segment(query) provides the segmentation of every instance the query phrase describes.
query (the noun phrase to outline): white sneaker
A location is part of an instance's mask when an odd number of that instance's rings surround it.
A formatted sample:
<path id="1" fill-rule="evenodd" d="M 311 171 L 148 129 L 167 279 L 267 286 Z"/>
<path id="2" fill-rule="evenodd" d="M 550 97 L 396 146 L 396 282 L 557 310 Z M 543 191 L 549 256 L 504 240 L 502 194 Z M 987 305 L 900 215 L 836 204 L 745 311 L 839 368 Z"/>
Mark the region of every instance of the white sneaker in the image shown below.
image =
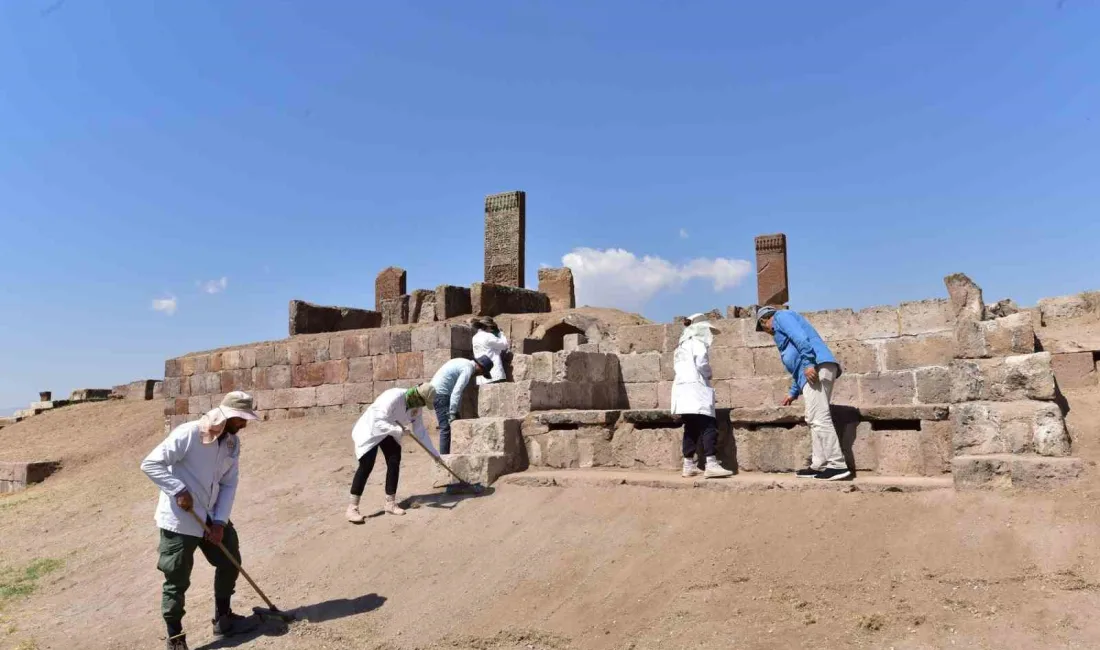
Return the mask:
<path id="1" fill-rule="evenodd" d="M 733 472 L 722 467 L 716 457 L 708 457 L 704 474 L 704 478 L 725 478 L 733 475 Z"/>
<path id="2" fill-rule="evenodd" d="M 365 517 L 361 514 L 357 505 L 349 504 L 346 511 L 346 518 L 350 523 L 361 524 L 365 522 Z"/>
<path id="3" fill-rule="evenodd" d="M 686 478 L 696 476 L 702 473 L 694 459 L 685 458 L 683 464 L 682 476 Z"/>
<path id="4" fill-rule="evenodd" d="M 387 514 L 398 515 L 403 515 L 407 512 L 396 504 L 396 500 L 394 496 L 387 496 L 385 501 L 384 510 Z"/>

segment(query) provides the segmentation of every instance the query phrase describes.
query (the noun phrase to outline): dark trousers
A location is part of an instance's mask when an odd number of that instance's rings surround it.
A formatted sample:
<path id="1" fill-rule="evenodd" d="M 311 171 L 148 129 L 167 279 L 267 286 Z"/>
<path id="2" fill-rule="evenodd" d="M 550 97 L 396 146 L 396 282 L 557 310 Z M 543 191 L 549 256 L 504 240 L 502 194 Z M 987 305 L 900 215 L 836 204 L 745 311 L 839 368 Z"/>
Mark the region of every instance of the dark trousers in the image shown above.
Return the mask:
<path id="1" fill-rule="evenodd" d="M 449 411 L 451 396 L 450 394 L 436 394 L 434 401 L 434 407 L 438 422 L 439 430 L 439 450 L 440 454 L 450 454 L 451 440 L 450 415 Z"/>
<path id="2" fill-rule="evenodd" d="M 158 568 L 165 576 L 162 593 L 162 615 L 170 631 L 177 634 L 182 628 L 182 620 L 185 614 L 185 593 L 189 587 L 196 549 L 200 550 L 208 562 L 215 567 L 214 582 L 215 602 L 227 603 L 234 593 L 239 571 L 216 545 L 202 538 L 160 529 Z M 240 563 L 239 539 L 234 526 L 230 523 L 225 526 L 222 543 Z"/>
<path id="3" fill-rule="evenodd" d="M 385 484 L 385 494 L 389 496 L 396 495 L 399 478 L 402 449 L 400 443 L 391 436 L 386 436 L 379 444 L 372 448 L 359 459 L 358 467 L 353 479 L 350 491 L 351 495 L 362 496 L 367 481 L 374 466 L 380 447 L 387 463 L 387 472 Z"/>
<path id="4" fill-rule="evenodd" d="M 680 416 L 684 424 L 684 429 L 682 449 L 684 458 L 696 458 L 698 446 L 701 437 L 705 457 L 716 456 L 717 433 L 716 418 L 700 414 L 685 414 Z"/>

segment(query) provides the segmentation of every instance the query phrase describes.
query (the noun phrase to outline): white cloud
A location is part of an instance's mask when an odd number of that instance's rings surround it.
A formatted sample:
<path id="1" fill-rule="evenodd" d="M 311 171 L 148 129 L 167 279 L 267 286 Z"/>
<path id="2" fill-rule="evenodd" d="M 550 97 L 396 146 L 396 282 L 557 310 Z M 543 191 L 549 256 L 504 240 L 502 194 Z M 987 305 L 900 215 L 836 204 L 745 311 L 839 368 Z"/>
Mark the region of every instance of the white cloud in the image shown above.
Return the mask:
<path id="1" fill-rule="evenodd" d="M 177 300 L 175 296 L 169 296 L 171 297 L 160 299 L 154 299 L 152 302 L 152 309 L 156 311 L 162 312 L 170 316 L 176 312 L 177 308 Z"/>
<path id="2" fill-rule="evenodd" d="M 621 249 L 603 249 L 579 248 L 563 256 L 562 264 L 572 269 L 575 278 L 577 304 L 584 305 L 616 307 L 637 312 L 659 292 L 678 289 L 687 281 L 702 278 L 711 280 L 714 291 L 722 291 L 738 285 L 750 272 L 752 267 L 748 261 L 724 258 L 699 258 L 677 265 L 659 257 L 649 256 L 637 257 L 634 253 Z"/>
<path id="3" fill-rule="evenodd" d="M 203 291 L 208 294 L 216 294 L 226 290 L 228 283 L 228 278 L 223 276 L 221 279 L 208 281 L 200 285 Z"/>
<path id="4" fill-rule="evenodd" d="M 687 230 L 683 228 L 681 228 L 679 232 L 679 235 L 681 239 L 685 239 L 689 238 L 689 235 Z"/>

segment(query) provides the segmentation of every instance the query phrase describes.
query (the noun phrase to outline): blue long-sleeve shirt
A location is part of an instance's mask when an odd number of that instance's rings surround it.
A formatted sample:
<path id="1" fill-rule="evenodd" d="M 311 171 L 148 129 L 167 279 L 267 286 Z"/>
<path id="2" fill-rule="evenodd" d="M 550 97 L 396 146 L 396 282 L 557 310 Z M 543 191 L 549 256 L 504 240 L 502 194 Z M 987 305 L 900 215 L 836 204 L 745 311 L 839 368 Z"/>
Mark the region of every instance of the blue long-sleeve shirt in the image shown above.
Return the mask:
<path id="1" fill-rule="evenodd" d="M 454 415 L 459 412 L 463 393 L 474 372 L 475 364 L 472 360 L 457 358 L 447 362 L 436 372 L 431 381 L 437 395 L 448 395 L 450 399 L 449 412 Z"/>
<path id="2" fill-rule="evenodd" d="M 773 319 L 774 339 L 780 354 L 783 365 L 791 374 L 793 379 L 789 394 L 795 399 L 800 395 L 806 382 L 805 368 L 824 363 L 835 363 L 838 367 L 838 378 L 840 374 L 840 366 L 830 350 L 812 325 L 802 316 L 796 312 L 788 310 L 780 310 L 775 313 Z"/>

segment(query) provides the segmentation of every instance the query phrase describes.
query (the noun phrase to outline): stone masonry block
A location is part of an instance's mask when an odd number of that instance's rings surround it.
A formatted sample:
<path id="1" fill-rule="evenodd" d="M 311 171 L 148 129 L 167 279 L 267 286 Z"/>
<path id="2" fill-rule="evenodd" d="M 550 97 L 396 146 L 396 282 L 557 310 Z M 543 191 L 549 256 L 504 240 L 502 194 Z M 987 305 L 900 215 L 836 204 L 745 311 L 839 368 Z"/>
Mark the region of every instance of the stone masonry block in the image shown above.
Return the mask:
<path id="1" fill-rule="evenodd" d="M 972 455 L 1014 453 L 1035 453 L 1046 456 L 1067 456 L 1070 451 L 1070 442 L 1062 414 L 1057 405 L 1051 402 L 1020 401 L 1016 402 L 969 402 L 953 406 L 951 412 L 954 429 L 953 445 L 956 455 Z"/>
<path id="2" fill-rule="evenodd" d="M 205 413 L 212 409 L 212 397 L 208 394 L 193 396 L 189 398 L 188 409 L 188 414 L 200 415 Z"/>
<path id="3" fill-rule="evenodd" d="M 623 383 L 630 383 L 653 382 L 659 380 L 661 372 L 660 367 L 660 354 L 655 352 L 649 353 L 619 355 L 619 362 Z"/>
<path id="4" fill-rule="evenodd" d="M 1100 293 L 1093 292 L 1074 295 L 1039 299 L 1038 304 L 1043 324 L 1047 325 L 1059 320 L 1089 319 L 1094 320 L 1100 315 Z"/>
<path id="5" fill-rule="evenodd" d="M 436 289 L 435 305 L 436 315 L 436 320 L 442 321 L 472 313 L 471 292 L 469 288 L 449 285 L 439 285 Z"/>
<path id="6" fill-rule="evenodd" d="M 373 382 L 368 381 L 362 382 L 343 384 L 344 394 L 344 403 L 357 404 L 369 404 L 374 401 L 375 397 Z"/>
<path id="7" fill-rule="evenodd" d="M 880 475 L 901 476 L 915 476 L 926 475 L 924 453 L 921 431 L 905 430 L 883 430 L 872 433 L 877 438 L 876 447 L 877 455 L 876 470 Z"/>
<path id="8" fill-rule="evenodd" d="M 467 482 L 489 485 L 502 475 L 508 472 L 508 464 L 504 454 L 449 454 L 442 459 L 450 467 L 453 472 Z M 433 462 L 432 467 L 433 487 L 441 487 L 455 483 L 455 479 L 447 472 Z"/>
<path id="9" fill-rule="evenodd" d="M 789 301 L 789 292 L 787 266 L 787 242 L 784 233 L 757 236 L 755 240 L 757 275 L 758 305 L 783 305 Z"/>
<path id="10" fill-rule="evenodd" d="M 375 285 L 375 306 L 377 310 L 381 311 L 381 306 L 384 301 L 398 298 L 407 293 L 407 272 L 403 269 L 391 266 L 384 269 L 377 275 Z"/>
<path id="11" fill-rule="evenodd" d="M 1052 400 L 1056 397 L 1055 381 L 1050 352 L 1030 354 L 990 359 L 958 360 L 951 363 L 951 402 L 986 401 Z"/>
<path id="12" fill-rule="evenodd" d="M 390 353 L 378 356 L 373 358 L 373 376 L 375 381 L 391 381 L 399 379 L 398 355 Z"/>
<path id="13" fill-rule="evenodd" d="M 290 357 L 289 364 L 294 365 L 317 363 L 328 361 L 330 357 L 329 342 L 328 338 L 313 336 L 289 341 L 288 353 Z"/>
<path id="14" fill-rule="evenodd" d="M 334 337 L 330 342 L 330 358 L 335 359 L 345 358 L 350 359 L 366 357 L 371 354 L 370 347 L 370 334 L 350 334 L 342 337 Z"/>
<path id="15" fill-rule="evenodd" d="M 1052 367 L 1059 387 L 1066 390 L 1087 389 L 1095 389 L 1098 385 L 1097 363 L 1092 352 L 1079 352 L 1077 353 L 1056 354 L 1052 355 Z"/>
<path id="16" fill-rule="evenodd" d="M 834 381 L 833 389 L 830 402 L 833 404 L 841 405 L 858 406 L 862 404 L 862 400 L 860 395 L 859 380 L 863 375 L 845 372 L 841 376 Z"/>
<path id="17" fill-rule="evenodd" d="M 407 329 L 401 329 L 403 330 L 391 331 L 389 340 L 390 344 L 390 352 L 395 353 L 413 352 L 412 345 L 412 331 Z"/>
<path id="18" fill-rule="evenodd" d="M 289 334 L 293 336 L 303 334 L 310 334 L 379 327 L 383 318 L 380 312 L 344 307 L 318 305 L 300 300 L 291 300 L 289 304 Z"/>
<path id="19" fill-rule="evenodd" d="M 549 298 L 552 312 L 571 309 L 575 307 L 575 295 L 573 274 L 571 269 L 566 268 L 542 268 L 538 269 L 539 292 L 546 294 Z"/>
<path id="20" fill-rule="evenodd" d="M 402 295 L 396 298 L 382 300 L 379 310 L 382 316 L 381 327 L 393 327 L 409 323 L 410 307 L 410 297 L 407 295 Z"/>
<path id="21" fill-rule="evenodd" d="M 345 400 L 345 393 L 343 383 L 338 385 L 325 385 L 321 386 L 316 389 L 316 405 L 324 407 L 342 405 Z"/>
<path id="22" fill-rule="evenodd" d="M 1077 479 L 1083 471 L 1084 463 L 1078 458 L 1023 457 L 1011 455 L 962 456 L 952 459 L 952 472 L 956 489 L 1002 489 L 1011 488 L 1034 489 L 1049 489 L 1065 485 Z"/>
<path id="23" fill-rule="evenodd" d="M 713 382 L 716 394 L 716 402 L 719 408 L 756 407 L 775 405 L 786 395 L 790 385 L 789 379 L 781 377 L 755 377 L 751 378 L 738 378 Z"/>
<path id="24" fill-rule="evenodd" d="M 347 360 L 348 368 L 347 381 L 354 383 L 367 382 L 373 381 L 374 377 L 374 358 L 370 357 L 359 357 Z"/>
<path id="25" fill-rule="evenodd" d="M 421 376 L 423 369 L 423 352 L 409 352 L 397 354 L 398 376 L 399 379 L 416 379 Z"/>
<path id="26" fill-rule="evenodd" d="M 984 301 L 981 288 L 963 273 L 956 273 L 943 278 L 949 295 L 949 303 L 952 317 L 955 322 L 964 321 L 982 321 L 984 317 Z"/>
<path id="27" fill-rule="evenodd" d="M 219 388 L 217 392 L 224 394 L 236 390 L 248 391 L 254 389 L 252 374 L 252 370 L 239 369 L 224 371 L 218 373 L 219 381 Z"/>
<path id="28" fill-rule="evenodd" d="M 410 308 L 409 323 L 430 323 L 436 321 L 436 310 L 435 306 L 436 294 L 434 290 L 417 289 L 410 294 Z"/>
<path id="29" fill-rule="evenodd" d="M 320 386 L 325 383 L 325 364 L 322 362 L 293 366 L 292 372 L 293 378 L 293 386 L 296 388 Z"/>
<path id="30" fill-rule="evenodd" d="M 187 377 L 207 372 L 208 355 L 189 355 L 179 359 L 181 371 L 181 375 Z"/>
<path id="31" fill-rule="evenodd" d="M 952 332 L 954 323 L 950 302 L 942 299 L 934 299 L 901 303 L 898 308 L 901 326 L 901 335 L 906 336 L 913 336 L 943 332 Z"/>
<path id="32" fill-rule="evenodd" d="M 809 322 L 823 339 L 830 342 L 834 341 L 849 340 L 856 338 L 857 325 L 855 312 L 850 309 L 837 309 L 812 312 L 805 312 L 801 314 Z"/>
<path id="33" fill-rule="evenodd" d="M 255 350 L 255 366 L 261 368 L 269 367 L 275 365 L 275 345 L 260 345 Z"/>
<path id="34" fill-rule="evenodd" d="M 856 314 L 856 334 L 854 338 L 861 340 L 899 337 L 901 328 L 898 309 L 891 306 L 877 306 L 863 309 Z"/>
<path id="35" fill-rule="evenodd" d="M 650 325 L 627 326 L 619 328 L 616 335 L 616 340 L 620 353 L 627 354 L 634 352 L 640 353 L 651 352 L 663 352 L 665 336 L 665 326 L 660 324 Z"/>
<path id="36" fill-rule="evenodd" d="M 521 420 L 500 418 L 480 418 L 468 420 L 457 420 L 452 425 L 452 451 L 461 454 L 488 454 L 503 453 L 514 468 L 522 458 Z"/>
<path id="37" fill-rule="evenodd" d="M 485 204 L 484 282 L 521 288 L 525 287 L 525 226 L 526 220 L 525 193 L 519 190 L 486 196 Z"/>
<path id="38" fill-rule="evenodd" d="M 388 329 L 377 329 L 367 333 L 369 345 L 369 355 L 374 356 L 390 353 L 392 346 L 392 332 Z"/>
<path id="39" fill-rule="evenodd" d="M 729 321 L 730 326 L 720 334 L 715 336 L 715 341 L 714 346 L 718 346 L 720 340 L 726 340 L 727 336 L 726 331 L 731 331 L 735 328 L 739 328 L 740 332 L 736 338 L 737 342 L 732 347 L 740 346 L 753 348 L 766 347 L 775 348 L 775 342 L 773 337 L 765 332 L 759 332 L 755 331 L 755 319 L 748 318 Z"/>
<path id="40" fill-rule="evenodd" d="M 866 373 L 860 377 L 860 396 L 862 404 L 875 405 L 879 404 L 890 405 L 912 404 L 915 399 L 915 386 L 914 375 L 912 371 L 891 371 L 878 373 Z"/>
<path id="41" fill-rule="evenodd" d="M 322 363 L 323 373 L 323 384 L 341 384 L 348 381 L 349 373 L 349 361 L 345 359 L 327 361 Z"/>
<path id="42" fill-rule="evenodd" d="M 791 472 L 805 468 L 809 464 L 811 452 L 810 429 L 804 425 L 796 425 L 790 428 L 782 427 L 767 427 L 749 428 L 733 427 L 733 434 L 736 446 L 738 468 L 747 471 L 776 472 Z"/>
<path id="43" fill-rule="evenodd" d="M 412 329 L 411 334 L 411 351 L 418 352 L 443 348 L 447 346 L 441 344 L 445 327 L 441 325 L 421 325 Z"/>
<path id="44" fill-rule="evenodd" d="M 625 384 L 626 396 L 627 394 L 628 407 L 632 409 L 654 409 L 658 407 L 658 384 L 655 382 L 647 383 L 633 383 Z"/>
<path id="45" fill-rule="evenodd" d="M 876 345 L 854 340 L 830 342 L 828 346 L 836 358 L 844 373 L 861 373 L 874 372 L 879 370 L 877 349 Z"/>
<path id="46" fill-rule="evenodd" d="M 947 366 L 928 366 L 915 369 L 916 397 L 918 403 L 925 404 L 944 404 L 951 401 L 951 372 Z"/>
<path id="47" fill-rule="evenodd" d="M 770 353 L 778 359 L 778 353 L 775 349 L 759 348 L 755 349 L 742 347 L 711 347 L 709 357 L 713 379 L 718 380 L 753 377 L 755 373 L 755 364 L 754 359 L 757 352 L 764 355 Z M 662 357 L 662 380 L 673 380 L 675 376 L 672 360 L 672 353 L 665 352 L 668 357 L 667 364 Z"/>
<path id="48" fill-rule="evenodd" d="M 476 316 L 496 316 L 502 314 L 546 313 L 550 311 L 550 302 L 548 296 L 539 292 L 518 287 L 487 283 L 474 283 L 471 288 L 472 313 Z"/>
<path id="49" fill-rule="evenodd" d="M 297 388 L 274 390 L 272 394 L 270 408 L 307 408 L 316 405 L 316 388 L 310 387 L 305 388 Z"/>
<path id="50" fill-rule="evenodd" d="M 915 336 L 906 336 L 886 341 L 884 345 L 884 364 L 886 370 L 899 370 L 916 368 L 924 366 L 942 366 L 948 364 L 954 356 L 955 348 L 955 338 L 953 332 L 938 333 Z"/>
<path id="51" fill-rule="evenodd" d="M 423 364 L 421 376 L 426 377 L 433 377 L 436 372 L 448 361 L 452 358 L 452 354 L 449 349 L 436 349 L 422 352 Z"/>
<path id="52" fill-rule="evenodd" d="M 781 376 L 789 377 L 790 376 L 783 364 L 780 356 L 778 350 L 771 348 L 755 348 L 751 349 L 753 358 L 752 362 L 753 374 L 756 376 L 770 377 Z"/>

